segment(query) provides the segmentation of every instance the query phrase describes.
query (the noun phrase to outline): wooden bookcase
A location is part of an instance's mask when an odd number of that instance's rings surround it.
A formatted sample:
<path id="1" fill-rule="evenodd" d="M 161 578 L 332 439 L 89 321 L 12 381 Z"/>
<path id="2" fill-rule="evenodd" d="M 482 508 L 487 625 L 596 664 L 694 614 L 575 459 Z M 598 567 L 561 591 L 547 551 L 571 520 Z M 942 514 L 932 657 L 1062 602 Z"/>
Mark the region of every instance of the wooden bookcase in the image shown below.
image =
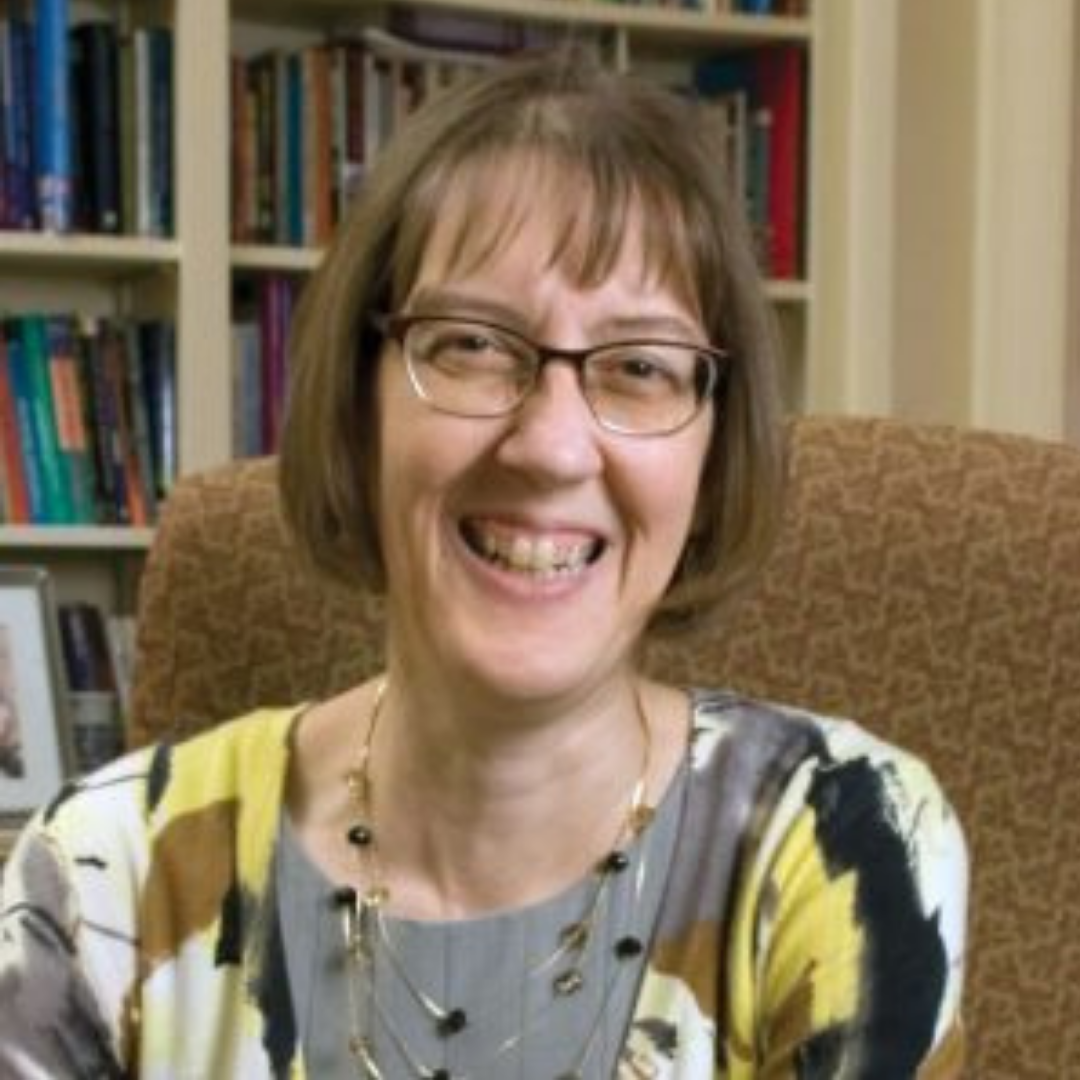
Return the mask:
<path id="1" fill-rule="evenodd" d="M 788 383 L 791 406 L 797 410 L 837 395 L 821 392 L 822 381 L 836 376 L 819 368 L 816 349 L 822 249 L 818 221 L 822 139 L 843 122 L 839 116 L 823 124 L 822 75 L 830 61 L 824 53 L 823 0 L 805 0 L 806 15 L 781 17 L 732 14 L 720 0 L 707 12 L 586 0 L 383 0 L 232 0 L 176 0 L 162 7 L 175 32 L 175 236 L 169 239 L 0 233 L 0 305 L 4 309 L 84 310 L 104 314 L 167 314 L 175 320 L 177 333 L 178 450 L 181 474 L 228 461 L 231 454 L 231 377 L 230 332 L 233 285 L 238 276 L 277 271 L 304 274 L 318 263 L 318 250 L 230 244 L 230 54 L 253 52 L 270 44 L 296 44 L 383 23 L 397 8 L 425 9 L 477 18 L 510 19 L 597 36 L 618 67 L 669 71 L 716 52 L 782 42 L 798 44 L 807 53 L 807 191 L 805 195 L 807 275 L 769 285 L 789 347 Z M 54 571 L 58 598 L 90 599 L 113 611 L 134 612 L 141 564 L 152 539 L 152 529 L 0 525 L 0 562 L 43 564 Z M 95 5 L 76 3 L 76 10 L 119 11 L 136 0 L 103 0 Z"/>

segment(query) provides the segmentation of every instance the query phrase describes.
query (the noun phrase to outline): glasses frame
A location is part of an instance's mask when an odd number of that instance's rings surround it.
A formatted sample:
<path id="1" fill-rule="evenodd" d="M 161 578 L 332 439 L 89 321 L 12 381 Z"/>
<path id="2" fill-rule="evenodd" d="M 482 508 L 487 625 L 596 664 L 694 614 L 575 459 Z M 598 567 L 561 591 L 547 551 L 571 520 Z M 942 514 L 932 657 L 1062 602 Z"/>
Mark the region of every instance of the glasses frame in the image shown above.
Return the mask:
<path id="1" fill-rule="evenodd" d="M 554 361 L 566 362 L 574 368 L 582 396 L 597 424 L 606 431 L 635 438 L 665 437 L 681 431 L 693 422 L 717 392 L 731 355 L 721 348 L 668 339 L 646 338 L 628 338 L 577 349 L 559 348 L 536 342 L 517 331 L 487 320 L 466 316 L 395 313 L 377 315 L 372 320 L 377 331 L 400 347 L 411 385 L 418 397 L 437 411 L 470 419 L 493 419 L 511 415 L 521 408 L 539 383 L 544 367 Z M 506 408 L 491 412 L 473 413 L 448 408 L 433 401 L 423 387 L 405 342 L 410 327 L 425 323 L 460 323 L 495 331 L 519 342 L 536 360 L 531 380 L 516 402 Z M 592 356 L 623 346 L 668 346 L 694 350 L 705 362 L 706 379 L 704 387 L 698 391 L 695 407 L 688 417 L 673 426 L 654 431 L 640 431 L 611 422 L 599 414 L 588 392 L 585 376 L 587 363 Z"/>

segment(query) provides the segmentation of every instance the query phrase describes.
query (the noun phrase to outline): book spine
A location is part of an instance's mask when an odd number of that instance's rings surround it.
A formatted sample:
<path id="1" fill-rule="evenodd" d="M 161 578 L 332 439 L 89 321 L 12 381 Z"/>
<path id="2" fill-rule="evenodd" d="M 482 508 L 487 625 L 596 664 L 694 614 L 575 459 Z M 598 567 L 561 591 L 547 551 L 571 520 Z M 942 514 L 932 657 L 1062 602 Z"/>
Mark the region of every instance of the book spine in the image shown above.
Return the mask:
<path id="1" fill-rule="evenodd" d="M 177 458 L 175 340 L 174 326 L 160 319 L 139 324 L 139 360 L 142 370 L 142 383 L 147 407 L 154 493 L 157 500 L 165 499 L 173 486 L 178 472 Z"/>
<path id="2" fill-rule="evenodd" d="M 761 101 L 773 117 L 769 154 L 769 228 L 771 243 L 770 270 L 777 278 L 795 278 L 801 270 L 801 218 L 803 163 L 803 49 L 787 45 L 761 49 L 755 54 Z"/>
<path id="3" fill-rule="evenodd" d="M 108 394 L 111 400 L 115 434 L 113 445 L 113 464 L 118 496 L 118 509 L 123 523 L 136 526 L 147 526 L 150 521 L 139 476 L 135 450 L 132 419 L 128 395 L 127 356 L 125 334 L 121 325 L 107 320 L 102 327 L 102 345 Z"/>
<path id="4" fill-rule="evenodd" d="M 72 130 L 70 110 L 68 28 L 68 0 L 37 0 L 35 31 L 36 60 L 34 129 L 36 133 L 37 191 L 40 225 L 45 231 L 68 232 L 74 225 L 71 156 Z"/>
<path id="5" fill-rule="evenodd" d="M 0 334 L 0 454 L 3 458 L 6 485 L 7 519 L 10 523 L 25 524 L 32 522 L 27 475 L 27 466 L 19 434 L 20 426 L 15 397 L 10 361 L 5 338 Z"/>
<path id="6" fill-rule="evenodd" d="M 287 209 L 286 242 L 292 245 L 302 245 L 304 241 L 304 206 L 306 195 L 304 179 L 303 142 L 303 120 L 304 102 L 301 57 L 296 53 L 287 57 L 286 129 L 287 133 L 286 181 L 287 199 L 285 204 Z"/>
<path id="7" fill-rule="evenodd" d="M 34 28 L 23 19 L 13 19 L 10 23 L 12 72 L 12 146 L 9 227 L 22 230 L 32 230 L 38 227 L 36 147 L 33 135 L 33 114 L 35 54 Z"/>
<path id="8" fill-rule="evenodd" d="M 45 520 L 49 523 L 61 524 L 74 522 L 75 518 L 66 465 L 63 459 L 55 420 L 56 410 L 53 395 L 45 317 L 34 314 L 18 317 L 31 393 L 32 417 L 39 453 L 45 503 Z"/>
<path id="9" fill-rule="evenodd" d="M 116 385 L 110 324 L 104 320 L 95 320 L 87 323 L 84 333 L 86 352 L 90 367 L 95 419 L 95 440 L 98 453 L 98 476 L 107 510 L 107 522 L 119 524 L 131 524 L 128 500 L 121 427 L 120 405 Z"/>
<path id="10" fill-rule="evenodd" d="M 80 56 L 80 62 L 72 68 L 79 73 L 74 82 L 81 163 L 81 173 L 86 189 L 86 223 L 91 232 L 116 233 L 121 230 L 120 144 L 118 82 L 119 46 L 115 27 L 106 21 L 81 24 L 72 31 L 71 54 Z"/>
<path id="11" fill-rule="evenodd" d="M 148 406 L 143 376 L 140 335 L 137 325 L 127 324 L 124 339 L 127 408 L 130 420 L 131 442 L 131 470 L 133 482 L 138 484 L 143 514 L 147 523 L 157 519 L 157 499 L 154 478 L 154 467 Z"/>
<path id="12" fill-rule="evenodd" d="M 132 96 L 134 159 L 134 184 L 133 201 L 137 234 L 145 236 L 154 236 L 154 215 L 152 195 L 152 128 L 153 122 L 150 99 L 151 71 L 151 49 L 149 29 L 145 27 L 137 27 L 133 34 L 132 44 L 133 92 Z"/>
<path id="13" fill-rule="evenodd" d="M 135 57 L 134 42 L 131 34 L 124 34 L 117 39 L 117 103 L 119 150 L 119 179 L 121 222 L 121 232 L 128 234 L 136 234 L 138 230 L 138 217 L 136 208 L 137 186 L 137 177 Z"/>
<path id="14" fill-rule="evenodd" d="M 50 522 L 44 482 L 44 472 L 37 428 L 34 418 L 32 383 L 17 318 L 4 319 L 4 335 L 18 427 L 18 435 L 26 471 L 29 512 L 29 521 L 34 524 L 45 524 Z"/>
<path id="15" fill-rule="evenodd" d="M 85 424 L 85 405 L 69 320 L 62 317 L 50 317 L 46 323 L 46 332 L 55 426 L 66 486 L 70 496 L 70 520 L 74 523 L 88 524 L 97 521 L 93 488 L 92 463 Z"/>
<path id="16" fill-rule="evenodd" d="M 174 223 L 173 148 L 173 38 L 170 28 L 159 26 L 151 28 L 150 107 L 151 119 L 151 156 L 150 165 L 151 199 L 154 235 L 164 237 L 172 236 Z"/>
<path id="17" fill-rule="evenodd" d="M 100 608 L 88 602 L 60 603 L 57 612 L 62 652 L 69 690 L 77 691 L 112 691 L 116 689 L 115 678 L 108 643 L 104 616 Z"/>

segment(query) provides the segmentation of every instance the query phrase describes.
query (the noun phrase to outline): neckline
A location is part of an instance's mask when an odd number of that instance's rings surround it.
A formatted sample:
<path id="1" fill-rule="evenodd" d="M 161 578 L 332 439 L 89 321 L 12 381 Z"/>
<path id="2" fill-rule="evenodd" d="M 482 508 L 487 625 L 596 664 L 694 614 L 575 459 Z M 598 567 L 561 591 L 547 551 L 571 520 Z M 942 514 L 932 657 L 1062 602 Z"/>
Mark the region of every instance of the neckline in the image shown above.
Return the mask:
<path id="1" fill-rule="evenodd" d="M 452 919 L 425 919 L 389 914 L 385 916 L 388 925 L 422 931 L 479 928 L 496 926 L 507 920 L 541 918 L 549 911 L 578 900 L 582 892 L 592 887 L 592 875 L 588 873 L 548 896 L 519 905 Z M 679 818 L 689 780 L 690 758 L 686 751 L 656 806 L 654 819 L 645 831 L 637 835 L 624 849 L 636 863 L 644 844 L 648 843 L 652 832 L 661 830 L 669 837 L 660 858 L 663 863 L 669 864 L 679 833 Z M 336 882 L 313 860 L 300 842 L 290 817 L 283 806 L 278 829 L 278 846 L 288 845 L 292 864 L 300 868 L 322 895 L 331 896 L 345 883 Z"/>

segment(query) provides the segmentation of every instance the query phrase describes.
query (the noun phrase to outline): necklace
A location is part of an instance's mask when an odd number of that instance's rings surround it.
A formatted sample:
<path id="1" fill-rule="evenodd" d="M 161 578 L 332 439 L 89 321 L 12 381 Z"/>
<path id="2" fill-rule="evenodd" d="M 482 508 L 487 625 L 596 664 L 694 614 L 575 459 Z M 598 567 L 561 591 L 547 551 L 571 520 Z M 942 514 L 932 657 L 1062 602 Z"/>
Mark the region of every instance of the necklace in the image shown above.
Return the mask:
<path id="1" fill-rule="evenodd" d="M 384 914 L 392 893 L 381 868 L 372 811 L 371 752 L 388 685 L 384 678 L 376 688 L 369 721 L 356 763 L 345 778 L 355 817 L 345 836 L 358 861 L 362 889 L 341 888 L 334 897 L 340 911 L 348 964 L 347 982 L 350 1018 L 349 1049 L 361 1080 L 387 1080 L 375 1042 L 376 1021 L 414 1076 L 422 1080 L 476 1080 L 480 1073 L 544 1028 L 561 1002 L 569 1002 L 585 985 L 589 956 L 599 947 L 597 931 L 610 906 L 612 890 L 625 877 L 629 891 L 629 919 L 639 909 L 647 874 L 648 836 L 641 846 L 635 866 L 630 844 L 646 830 L 656 811 L 645 800 L 651 760 L 651 731 L 638 694 L 634 696 L 643 742 L 643 761 L 610 851 L 596 863 L 581 914 L 559 932 L 551 950 L 526 962 L 521 975 L 521 984 L 549 984 L 540 1005 L 519 1019 L 517 1027 L 493 1041 L 493 1045 L 469 1071 L 451 1071 L 444 1065 L 427 1064 L 410 1044 L 401 1027 L 402 995 L 398 994 L 394 1008 L 387 1004 L 379 979 L 393 977 L 440 1043 L 448 1044 L 501 1002 L 499 997 L 460 1004 L 441 1002 L 411 974 L 399 943 Z M 611 928 L 616 963 L 597 991 L 596 1015 L 572 1068 L 555 1080 L 580 1080 L 596 1045 L 622 972 L 645 950 L 640 937 Z"/>

